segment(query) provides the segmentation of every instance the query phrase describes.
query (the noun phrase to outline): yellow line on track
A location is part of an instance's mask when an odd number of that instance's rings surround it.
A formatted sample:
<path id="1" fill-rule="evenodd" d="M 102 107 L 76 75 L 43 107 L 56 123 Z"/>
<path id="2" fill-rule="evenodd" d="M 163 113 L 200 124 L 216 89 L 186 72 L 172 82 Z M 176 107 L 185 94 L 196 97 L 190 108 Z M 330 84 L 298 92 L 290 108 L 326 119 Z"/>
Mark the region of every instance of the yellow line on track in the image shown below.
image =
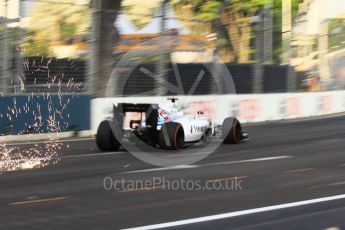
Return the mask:
<path id="1" fill-rule="evenodd" d="M 21 205 L 36 204 L 47 203 L 57 201 L 65 200 L 68 198 L 66 197 L 56 197 L 54 198 L 40 199 L 34 200 L 22 201 L 10 203 L 7 205 L 12 206 L 17 206 Z"/>
<path id="2" fill-rule="evenodd" d="M 304 168 L 300 169 L 297 169 L 286 171 L 286 173 L 296 173 L 307 172 L 315 170 L 315 168 Z"/>
<path id="3" fill-rule="evenodd" d="M 134 189 L 126 189 L 118 191 L 118 192 L 122 193 L 131 192 L 144 192 L 151 191 L 164 190 L 165 187 L 163 186 L 155 186 L 153 187 L 144 188 Z"/>

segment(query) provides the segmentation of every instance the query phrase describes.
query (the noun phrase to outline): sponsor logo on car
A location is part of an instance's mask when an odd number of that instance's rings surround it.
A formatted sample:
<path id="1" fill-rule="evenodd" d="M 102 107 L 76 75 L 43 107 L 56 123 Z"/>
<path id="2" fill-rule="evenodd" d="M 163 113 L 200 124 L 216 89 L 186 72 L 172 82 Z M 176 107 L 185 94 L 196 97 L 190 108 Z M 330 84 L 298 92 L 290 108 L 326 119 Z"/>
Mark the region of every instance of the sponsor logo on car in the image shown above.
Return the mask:
<path id="1" fill-rule="evenodd" d="M 207 129 L 209 127 L 205 126 L 198 126 L 192 125 L 190 128 L 190 133 L 204 133 Z"/>

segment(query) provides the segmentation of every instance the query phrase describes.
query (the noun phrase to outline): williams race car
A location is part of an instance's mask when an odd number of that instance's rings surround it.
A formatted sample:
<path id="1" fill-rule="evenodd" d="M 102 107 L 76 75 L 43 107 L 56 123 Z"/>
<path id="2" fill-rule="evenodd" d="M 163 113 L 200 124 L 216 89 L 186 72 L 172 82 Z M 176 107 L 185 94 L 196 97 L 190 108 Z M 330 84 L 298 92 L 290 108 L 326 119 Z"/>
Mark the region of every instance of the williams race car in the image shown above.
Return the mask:
<path id="1" fill-rule="evenodd" d="M 203 111 L 199 111 L 194 115 L 185 114 L 182 110 L 180 112 L 176 103 L 177 98 L 170 98 L 170 103 L 164 107 L 161 107 L 157 104 L 131 104 L 121 103 L 114 107 L 114 112 L 113 117 L 101 122 L 98 128 L 97 133 L 96 140 L 98 148 L 103 151 L 117 151 L 121 146 L 122 138 L 130 139 L 133 135 L 145 143 L 156 148 L 171 150 L 178 150 L 196 143 L 209 143 L 212 137 L 220 137 L 225 144 L 236 144 L 249 139 L 247 133 L 243 132 L 240 122 L 235 118 L 229 117 L 224 120 L 222 125 L 216 124 L 212 122 L 204 115 Z M 121 128 L 121 135 L 115 135 L 114 132 L 116 126 Z"/>

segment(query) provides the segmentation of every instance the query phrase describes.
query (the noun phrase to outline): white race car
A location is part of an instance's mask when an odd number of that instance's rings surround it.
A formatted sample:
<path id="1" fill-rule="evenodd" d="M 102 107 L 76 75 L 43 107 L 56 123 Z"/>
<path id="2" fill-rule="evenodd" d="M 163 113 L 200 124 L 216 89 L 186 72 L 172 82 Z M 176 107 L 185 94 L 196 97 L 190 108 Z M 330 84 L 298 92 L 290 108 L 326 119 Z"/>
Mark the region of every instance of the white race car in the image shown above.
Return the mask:
<path id="1" fill-rule="evenodd" d="M 98 148 L 103 151 L 117 151 L 121 146 L 122 140 L 117 139 L 124 138 L 130 139 L 133 135 L 147 144 L 157 148 L 175 150 L 181 149 L 196 143 L 209 143 L 212 137 L 219 136 L 225 144 L 236 144 L 249 139 L 247 133 L 243 132 L 240 122 L 235 118 L 229 117 L 224 120 L 222 125 L 216 124 L 212 122 L 204 116 L 203 111 L 199 111 L 194 116 L 186 114 L 178 109 L 176 102 L 177 98 L 170 98 L 170 103 L 164 106 L 159 106 L 156 104 L 127 104 L 123 103 L 116 106 L 114 104 L 114 114 L 112 118 L 102 121 L 99 126 L 97 132 L 96 140 Z M 121 135 L 114 135 L 115 127 L 121 127 Z"/>

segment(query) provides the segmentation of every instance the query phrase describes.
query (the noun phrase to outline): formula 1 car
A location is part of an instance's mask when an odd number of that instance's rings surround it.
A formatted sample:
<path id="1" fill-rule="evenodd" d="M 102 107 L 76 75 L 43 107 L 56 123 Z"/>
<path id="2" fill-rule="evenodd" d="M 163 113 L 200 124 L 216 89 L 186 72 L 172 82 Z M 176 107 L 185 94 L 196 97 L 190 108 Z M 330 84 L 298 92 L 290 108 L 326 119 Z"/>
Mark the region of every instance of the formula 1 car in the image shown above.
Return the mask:
<path id="1" fill-rule="evenodd" d="M 176 150 L 181 149 L 194 143 L 209 142 L 211 137 L 217 136 L 221 136 L 222 140 L 225 144 L 236 144 L 249 139 L 247 133 L 243 132 L 240 122 L 235 118 L 231 117 L 225 118 L 222 125 L 215 124 L 203 115 L 203 111 L 199 111 L 194 116 L 186 114 L 178 109 L 176 102 L 177 98 L 170 98 L 170 104 L 164 108 L 161 107 L 157 104 L 131 104 L 121 103 L 114 107 L 114 114 L 112 118 L 102 121 L 99 126 L 97 132 L 96 140 L 98 148 L 103 151 L 117 151 L 121 146 L 121 142 L 118 138 L 130 137 L 134 135 L 147 144 L 159 149 Z M 123 136 L 114 135 L 114 125 L 121 127 Z M 136 118 L 131 117 L 128 121 L 129 114 L 135 114 Z"/>

